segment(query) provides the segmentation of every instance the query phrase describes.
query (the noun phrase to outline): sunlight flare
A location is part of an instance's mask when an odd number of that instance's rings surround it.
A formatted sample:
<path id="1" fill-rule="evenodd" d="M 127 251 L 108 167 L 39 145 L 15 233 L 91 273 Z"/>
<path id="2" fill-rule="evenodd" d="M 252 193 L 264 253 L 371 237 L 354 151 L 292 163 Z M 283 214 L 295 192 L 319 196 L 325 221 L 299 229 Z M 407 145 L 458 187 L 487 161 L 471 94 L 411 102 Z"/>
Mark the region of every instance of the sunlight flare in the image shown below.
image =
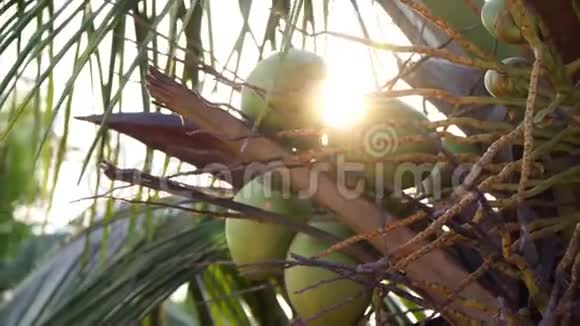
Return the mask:
<path id="1" fill-rule="evenodd" d="M 321 108 L 322 120 L 327 127 L 334 128 L 349 128 L 360 122 L 364 114 L 364 94 L 352 90 L 348 85 L 336 79 L 330 78 L 324 84 L 321 89 Z"/>

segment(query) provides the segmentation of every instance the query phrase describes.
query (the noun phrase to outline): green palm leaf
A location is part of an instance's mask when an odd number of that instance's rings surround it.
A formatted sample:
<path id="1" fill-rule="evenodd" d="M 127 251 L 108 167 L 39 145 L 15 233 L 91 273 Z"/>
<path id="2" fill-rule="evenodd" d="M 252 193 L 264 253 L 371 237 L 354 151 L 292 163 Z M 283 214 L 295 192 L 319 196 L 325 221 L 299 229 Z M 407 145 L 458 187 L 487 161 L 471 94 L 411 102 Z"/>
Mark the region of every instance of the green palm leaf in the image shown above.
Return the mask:
<path id="1" fill-rule="evenodd" d="M 164 302 L 167 297 L 181 285 L 190 282 L 197 285 L 203 295 L 196 299 L 196 304 L 208 305 L 209 317 L 213 323 L 220 324 L 224 323 L 249 324 L 249 316 L 242 307 L 242 297 L 231 294 L 258 291 L 262 291 L 261 287 L 254 289 L 249 283 L 238 276 L 235 268 L 211 264 L 226 261 L 228 256 L 224 238 L 224 225 L 222 220 L 192 216 L 187 212 L 182 212 L 171 209 L 159 209 L 143 208 L 140 213 L 142 218 L 148 210 L 153 214 L 156 225 L 152 239 L 147 238 L 142 222 L 139 226 L 140 240 L 131 244 L 127 243 L 128 219 L 131 209 L 125 206 L 117 211 L 113 222 L 107 226 L 103 225 L 91 232 L 80 234 L 56 252 L 15 289 L 14 299 L 6 304 L 0 313 L 2 324 L 18 325 L 71 324 L 88 324 L 99 323 L 126 324 L 143 318 L 155 307 Z M 112 232 L 109 238 L 109 251 L 104 266 L 98 263 L 101 237 L 104 227 L 110 227 Z M 81 263 L 86 235 L 90 238 L 89 257 L 86 264 Z M 254 297 L 255 305 L 261 305 L 264 298 Z M 196 318 L 202 319 L 204 315 L 200 313 Z"/>

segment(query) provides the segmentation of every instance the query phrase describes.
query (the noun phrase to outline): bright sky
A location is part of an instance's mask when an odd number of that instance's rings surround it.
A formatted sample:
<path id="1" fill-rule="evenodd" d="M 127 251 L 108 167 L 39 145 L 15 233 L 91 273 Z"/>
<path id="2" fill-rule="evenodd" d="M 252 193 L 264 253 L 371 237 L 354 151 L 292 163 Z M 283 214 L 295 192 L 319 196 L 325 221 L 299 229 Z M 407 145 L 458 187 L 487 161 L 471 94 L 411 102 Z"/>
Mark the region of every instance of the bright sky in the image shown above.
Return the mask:
<path id="1" fill-rule="evenodd" d="M 396 74 L 396 63 L 392 53 L 374 51 L 370 53 L 366 47 L 344 40 L 328 36 L 318 36 L 317 41 L 317 52 L 324 57 L 330 70 L 331 84 L 339 91 L 332 94 L 342 94 L 339 100 L 333 102 L 333 114 L 328 117 L 348 117 L 348 114 L 336 114 L 340 109 L 347 110 L 354 106 L 344 105 L 356 101 L 356 95 L 375 90 L 377 86 L 373 71 L 375 71 L 379 83 L 383 83 Z M 70 152 L 63 164 L 54 202 L 48 217 L 50 224 L 54 227 L 59 227 L 78 215 L 92 203 L 91 201 L 72 202 L 80 198 L 102 193 L 108 190 L 108 183 L 103 183 L 97 191 L 95 187 L 97 172 L 94 165 L 90 166 L 81 183 L 77 186 L 77 179 L 81 170 L 81 163 L 98 129 L 85 122 L 72 120 L 70 126 L 69 146 L 78 149 Z M 217 61 L 224 64 L 237 38 L 242 22 L 238 7 L 238 0 L 222 0 L 213 2 L 213 30 Z M 380 7 L 372 1 L 359 1 L 360 10 L 370 35 L 373 40 L 405 45 L 410 43 Z M 94 114 L 103 111 L 100 90 L 92 87 L 88 65 L 75 84 L 75 96 L 73 100 L 73 115 L 78 116 Z M 360 25 L 349 1 L 331 1 L 328 30 L 363 37 Z M 143 165 L 145 154 L 145 146 L 123 135 L 123 148 L 120 165 L 126 168 L 139 168 Z M 125 89 L 122 104 L 123 111 L 141 111 L 142 107 L 138 75 L 134 74 Z M 268 15 L 270 2 L 266 1 L 254 1 L 250 19 L 251 26 L 257 37 L 261 39 Z M 247 76 L 256 62 L 258 53 L 250 38 L 243 52 L 243 57 L 239 71 L 240 76 Z M 228 100 L 231 89 L 225 86 L 219 87 L 217 93 L 210 93 L 216 83 L 210 79 L 204 86 L 202 94 L 212 101 L 223 102 Z M 60 94 L 72 71 L 72 67 L 60 63 L 56 75 L 56 94 Z M 125 42 L 127 67 L 129 61 L 137 52 L 133 43 Z M 2 62 L 10 62 L 14 59 L 3 55 L 0 62 L 0 76 L 9 68 Z M 421 97 L 409 97 L 402 99 L 421 109 Z M 30 214 L 38 221 L 43 221 L 45 217 L 45 210 L 39 209 Z M 164 157 L 157 153 L 153 171 L 159 171 Z M 316 17 L 322 17 L 322 4 L 314 0 Z M 158 28 L 159 33 L 167 34 L 168 21 L 164 21 Z M 296 33 L 294 45 L 299 46 L 303 43 L 300 33 Z M 107 68 L 108 53 L 101 51 L 101 58 Z M 57 122 L 56 131 L 61 132 L 63 124 L 62 114 L 61 119 Z M 308 49 L 313 49 L 314 41 L 310 37 L 306 43 Z M 317 31 L 323 30 L 322 19 L 318 19 Z M 239 98 L 235 93 L 231 104 L 238 105 Z M 100 5 L 103 1 L 92 1 L 95 9 Z M 166 1 L 158 1 L 157 7 L 162 9 Z M 394 88 L 399 89 L 408 87 L 401 82 Z M 67 35 L 61 35 L 60 42 L 67 40 Z M 62 62 L 71 62 L 74 49 L 69 52 L 71 59 Z M 233 68 L 236 60 L 231 60 L 229 67 Z M 429 118 L 440 119 L 441 115 L 434 115 Z M 339 124 L 345 122 L 335 120 L 330 123 Z M 133 38 L 133 30 L 127 35 Z M 215 6 L 219 1 L 221 8 Z"/>

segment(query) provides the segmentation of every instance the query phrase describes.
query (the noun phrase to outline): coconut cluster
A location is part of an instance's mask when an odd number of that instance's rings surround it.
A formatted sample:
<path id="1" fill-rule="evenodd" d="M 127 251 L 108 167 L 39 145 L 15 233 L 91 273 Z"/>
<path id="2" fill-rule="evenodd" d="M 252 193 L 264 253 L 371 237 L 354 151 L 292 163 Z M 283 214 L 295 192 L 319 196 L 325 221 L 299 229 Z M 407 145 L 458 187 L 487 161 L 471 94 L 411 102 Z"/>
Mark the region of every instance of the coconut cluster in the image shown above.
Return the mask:
<path id="1" fill-rule="evenodd" d="M 360 320 L 369 304 L 371 290 L 366 285 L 338 275 L 332 270 L 316 266 L 294 266 L 284 269 L 280 261 L 293 259 L 294 255 L 309 258 L 316 257 L 330 245 L 308 234 L 294 232 L 283 224 L 262 223 L 255 219 L 227 218 L 226 223 L 226 238 L 232 260 L 237 264 L 241 274 L 251 280 L 283 279 L 290 303 L 301 320 L 309 320 L 309 325 L 351 325 Z M 415 141 L 425 133 L 420 122 L 428 122 L 427 117 L 420 111 L 396 99 L 389 99 L 378 96 L 367 96 L 360 111 L 363 116 L 358 124 L 349 129 L 337 129 L 328 131 L 328 146 L 338 149 L 345 161 L 363 163 L 362 178 L 366 180 L 367 190 L 373 192 L 378 185 L 390 188 L 396 185 L 405 188 L 417 186 L 414 174 L 400 178 L 396 173 L 404 162 L 388 159 L 399 155 L 438 154 L 438 148 L 428 141 Z M 249 124 L 260 131 L 275 132 L 299 129 L 320 127 L 320 87 L 326 77 L 326 68 L 322 58 L 313 53 L 295 49 L 279 52 L 260 61 L 249 75 L 242 90 L 241 108 Z M 313 203 L 279 187 L 269 174 L 257 177 L 246 184 L 234 197 L 234 201 L 277 214 L 291 222 L 304 223 L 333 235 L 338 239 L 345 239 L 352 235 L 351 230 L 334 218 L 321 221 L 315 213 Z M 320 259 L 327 262 L 355 265 L 361 262 L 342 252 L 335 252 Z M 449 148 L 455 153 L 477 151 L 474 147 L 457 145 L 450 142 Z M 312 149 L 313 143 L 284 142 L 284 146 Z M 444 167 L 435 167 L 432 173 L 445 172 Z M 388 206 L 391 211 L 400 209 Z"/>
<path id="2" fill-rule="evenodd" d="M 241 274 L 250 280 L 265 280 L 282 276 L 290 303 L 302 320 L 315 317 L 309 325 L 351 325 L 361 317 L 369 303 L 370 293 L 364 285 L 348 279 L 342 279 L 332 271 L 320 267 L 310 266 L 298 266 L 282 269 L 281 260 L 292 260 L 294 255 L 309 258 L 315 257 L 325 250 L 329 244 L 303 233 L 297 234 L 282 224 L 261 223 L 248 219 L 227 218 L 226 223 L 226 238 L 232 259 L 238 266 Z M 294 195 L 288 196 L 277 190 L 272 190 L 262 177 L 258 177 L 244 186 L 235 197 L 234 201 L 278 214 L 293 222 L 308 223 L 314 227 L 334 235 L 341 240 L 351 235 L 350 230 L 334 220 L 322 221 L 311 218 L 314 214 L 310 203 Z M 344 253 L 334 253 L 321 259 L 328 262 L 355 265 L 357 261 Z M 340 305 L 340 309 L 332 309 L 335 305 Z M 327 309 L 328 313 L 317 314 Z"/>
<path id="3" fill-rule="evenodd" d="M 521 27 L 516 24 L 510 11 L 506 0 L 487 0 L 484 4 L 481 11 L 481 20 L 483 25 L 491 36 L 504 43 L 525 46 L 527 42 L 522 33 Z M 512 77 L 496 70 L 489 70 L 485 72 L 484 83 L 487 90 L 493 97 L 526 97 L 528 90 L 529 80 L 521 77 Z M 502 64 L 515 68 L 531 67 L 531 63 L 528 59 L 521 57 L 512 57 L 502 60 Z M 532 24 L 537 24 L 533 20 Z"/>

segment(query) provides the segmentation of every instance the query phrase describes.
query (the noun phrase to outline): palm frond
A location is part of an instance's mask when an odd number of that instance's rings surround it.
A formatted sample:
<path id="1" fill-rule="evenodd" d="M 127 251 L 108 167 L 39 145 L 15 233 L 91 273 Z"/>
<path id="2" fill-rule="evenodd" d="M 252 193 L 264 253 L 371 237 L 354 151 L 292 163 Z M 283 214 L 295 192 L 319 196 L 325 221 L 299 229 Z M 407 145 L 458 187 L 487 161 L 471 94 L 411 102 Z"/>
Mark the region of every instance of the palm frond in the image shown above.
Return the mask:
<path id="1" fill-rule="evenodd" d="M 3 324 L 18 325 L 65 324 L 88 324 L 107 321 L 118 325 L 142 319 L 154 307 L 161 303 L 182 284 L 204 275 L 211 275 L 216 278 L 215 272 L 208 272 L 207 268 L 212 262 L 227 260 L 227 250 L 225 246 L 222 221 L 209 218 L 195 218 L 186 213 L 168 209 L 143 209 L 141 217 L 149 210 L 154 214 L 156 226 L 153 238 L 147 239 L 143 223 L 139 223 L 140 240 L 134 243 L 127 242 L 130 207 L 125 207 L 118 210 L 112 223 L 79 235 L 57 251 L 14 290 L 14 298 L 4 306 L 0 315 Z M 103 230 L 106 226 L 112 229 L 105 264 L 98 264 Z M 89 237 L 89 257 L 85 264 L 81 258 L 85 251 L 85 237 Z M 215 282 L 221 287 L 229 276 L 224 272 Z"/>
<path id="2" fill-rule="evenodd" d="M 61 233 L 33 236 L 29 236 L 22 244 L 14 255 L 14 259 L 0 261 L 0 291 L 5 291 L 13 288 L 38 266 L 43 263 L 45 259 L 50 253 L 53 248 L 66 240 L 69 235 L 62 232 Z M 17 244 L 18 242 L 8 238 L 7 243 Z"/>

